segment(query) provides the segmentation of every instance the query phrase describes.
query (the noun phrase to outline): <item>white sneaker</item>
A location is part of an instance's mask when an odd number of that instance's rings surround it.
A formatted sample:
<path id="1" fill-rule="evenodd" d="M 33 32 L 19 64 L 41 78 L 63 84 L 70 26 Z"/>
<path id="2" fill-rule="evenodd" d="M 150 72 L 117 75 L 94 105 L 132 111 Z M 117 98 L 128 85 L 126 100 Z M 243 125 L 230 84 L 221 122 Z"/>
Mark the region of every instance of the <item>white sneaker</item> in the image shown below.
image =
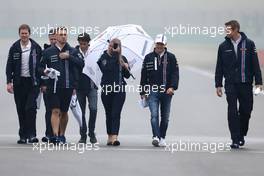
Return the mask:
<path id="1" fill-rule="evenodd" d="M 153 137 L 152 145 L 156 147 L 159 147 L 159 138 L 157 137 Z"/>
<path id="2" fill-rule="evenodd" d="M 159 142 L 159 146 L 162 147 L 166 147 L 167 143 L 166 145 L 166 142 L 164 138 L 161 138 Z"/>

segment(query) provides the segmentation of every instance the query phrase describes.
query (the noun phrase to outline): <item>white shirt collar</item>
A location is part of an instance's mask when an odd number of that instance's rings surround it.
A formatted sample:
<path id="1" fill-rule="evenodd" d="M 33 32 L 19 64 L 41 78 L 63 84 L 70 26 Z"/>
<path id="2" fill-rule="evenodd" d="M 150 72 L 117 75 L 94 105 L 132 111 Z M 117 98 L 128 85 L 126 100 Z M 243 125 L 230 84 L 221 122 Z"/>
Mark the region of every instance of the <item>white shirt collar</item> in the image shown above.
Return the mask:
<path id="1" fill-rule="evenodd" d="M 26 46 L 22 45 L 21 41 L 20 44 L 22 51 L 23 51 L 31 49 L 31 41 L 29 40 L 28 44 Z"/>
<path id="2" fill-rule="evenodd" d="M 160 58 L 165 54 L 165 50 L 160 54 Z"/>
<path id="3" fill-rule="evenodd" d="M 55 45 L 61 52 L 63 48 L 62 48 L 60 48 L 60 46 L 56 43 Z M 66 45 L 62 46 L 64 47 Z"/>
<path id="4" fill-rule="evenodd" d="M 86 57 L 88 55 L 89 47 L 88 49 L 85 53 L 82 51 L 80 47 L 79 48 L 80 53 L 84 56 L 82 57 Z"/>
<path id="5" fill-rule="evenodd" d="M 232 43 L 234 47 L 234 50 L 237 57 L 237 55 L 238 45 L 242 39 L 241 35 L 239 35 L 239 38 L 235 41 L 231 39 Z"/>
<path id="6" fill-rule="evenodd" d="M 232 43 L 237 45 L 238 43 L 239 45 L 240 40 L 241 42 L 242 37 L 239 33 L 239 38 L 235 41 L 232 39 L 231 38 Z"/>

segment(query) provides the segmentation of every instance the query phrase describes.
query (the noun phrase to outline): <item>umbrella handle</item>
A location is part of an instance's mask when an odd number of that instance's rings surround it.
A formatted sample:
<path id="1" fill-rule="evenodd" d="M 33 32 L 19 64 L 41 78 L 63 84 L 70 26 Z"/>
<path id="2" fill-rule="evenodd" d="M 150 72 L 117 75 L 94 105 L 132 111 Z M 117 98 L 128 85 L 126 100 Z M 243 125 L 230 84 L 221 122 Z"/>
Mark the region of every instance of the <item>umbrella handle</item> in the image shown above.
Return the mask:
<path id="1" fill-rule="evenodd" d="M 119 60 L 120 64 L 123 63 L 125 63 L 121 55 L 121 58 L 119 55 Z M 135 80 L 135 78 L 133 74 L 131 73 L 129 69 L 127 69 L 131 77 Z"/>
<path id="2" fill-rule="evenodd" d="M 131 77 L 135 80 L 135 79 L 134 75 L 130 72 L 129 72 Z"/>

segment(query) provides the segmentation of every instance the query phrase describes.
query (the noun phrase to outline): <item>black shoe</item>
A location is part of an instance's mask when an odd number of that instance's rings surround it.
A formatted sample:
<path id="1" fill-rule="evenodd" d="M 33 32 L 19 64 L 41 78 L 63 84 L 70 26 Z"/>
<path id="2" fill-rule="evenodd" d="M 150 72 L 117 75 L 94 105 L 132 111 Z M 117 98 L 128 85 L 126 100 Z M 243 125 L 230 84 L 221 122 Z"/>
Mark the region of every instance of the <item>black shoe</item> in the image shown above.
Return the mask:
<path id="1" fill-rule="evenodd" d="M 233 142 L 230 146 L 232 150 L 233 149 L 239 149 L 239 144 Z"/>
<path id="2" fill-rule="evenodd" d="M 244 146 L 245 145 L 245 141 L 244 136 L 240 138 L 242 139 L 239 140 L 239 146 Z"/>
<path id="3" fill-rule="evenodd" d="M 17 142 L 17 144 L 27 144 L 27 139 L 23 138 L 20 138 Z"/>
<path id="4" fill-rule="evenodd" d="M 38 138 L 34 137 L 30 137 L 32 138 L 29 138 L 28 143 L 38 143 L 39 142 Z"/>
<path id="5" fill-rule="evenodd" d="M 90 143 L 93 144 L 97 143 L 97 139 L 95 135 L 95 134 L 90 135 L 89 133 L 90 141 Z"/>
<path id="6" fill-rule="evenodd" d="M 48 143 L 50 140 L 50 138 L 46 136 L 42 138 L 42 142 L 44 143 Z"/>
<path id="7" fill-rule="evenodd" d="M 80 141 L 79 139 L 79 143 L 83 143 L 86 144 L 87 138 L 86 136 L 81 136 Z"/>
<path id="8" fill-rule="evenodd" d="M 112 145 L 115 146 L 120 146 L 120 141 L 116 140 L 115 140 Z"/>
<path id="9" fill-rule="evenodd" d="M 109 141 L 107 142 L 107 146 L 112 146 L 113 144 L 113 142 Z"/>

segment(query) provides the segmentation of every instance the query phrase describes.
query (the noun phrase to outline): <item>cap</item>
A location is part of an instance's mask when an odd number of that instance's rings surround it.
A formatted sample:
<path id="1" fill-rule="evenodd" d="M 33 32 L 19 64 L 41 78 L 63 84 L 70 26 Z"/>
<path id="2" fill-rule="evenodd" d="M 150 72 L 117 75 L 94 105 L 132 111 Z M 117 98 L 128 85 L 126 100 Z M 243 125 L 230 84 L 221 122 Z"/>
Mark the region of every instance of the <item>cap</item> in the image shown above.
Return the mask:
<path id="1" fill-rule="evenodd" d="M 161 43 L 165 45 L 167 44 L 167 37 L 163 34 L 158 34 L 155 39 L 155 43 Z"/>

